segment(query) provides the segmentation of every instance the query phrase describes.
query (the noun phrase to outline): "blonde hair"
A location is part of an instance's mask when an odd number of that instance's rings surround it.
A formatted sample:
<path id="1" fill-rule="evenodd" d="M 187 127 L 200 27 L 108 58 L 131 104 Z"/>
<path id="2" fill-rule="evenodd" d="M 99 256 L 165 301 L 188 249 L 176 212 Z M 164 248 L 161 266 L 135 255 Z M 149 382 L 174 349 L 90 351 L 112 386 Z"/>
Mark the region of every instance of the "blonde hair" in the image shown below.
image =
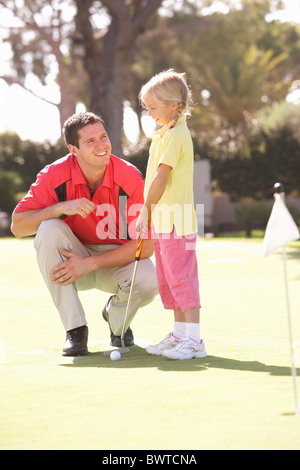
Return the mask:
<path id="1" fill-rule="evenodd" d="M 142 88 L 139 95 L 139 99 L 144 107 L 144 100 L 146 96 L 153 98 L 158 104 L 167 104 L 178 103 L 178 115 L 173 123 L 174 126 L 181 115 L 190 115 L 193 103 L 192 94 L 187 84 L 185 73 L 176 73 L 173 69 L 169 69 L 158 74 L 151 78 Z"/>

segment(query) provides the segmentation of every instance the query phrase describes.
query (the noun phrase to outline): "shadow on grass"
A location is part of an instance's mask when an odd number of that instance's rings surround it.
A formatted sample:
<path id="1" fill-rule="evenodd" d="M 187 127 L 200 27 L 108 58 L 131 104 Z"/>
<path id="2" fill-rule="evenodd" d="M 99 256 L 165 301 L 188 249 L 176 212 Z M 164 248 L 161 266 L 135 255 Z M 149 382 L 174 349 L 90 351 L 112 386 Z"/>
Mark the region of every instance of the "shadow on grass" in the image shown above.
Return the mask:
<path id="1" fill-rule="evenodd" d="M 284 366 L 268 365 L 258 361 L 246 361 L 223 357 L 209 356 L 203 359 L 181 360 L 169 360 L 159 356 L 153 356 L 146 353 L 144 349 L 138 346 L 133 346 L 128 353 L 122 355 L 120 361 L 112 361 L 109 356 L 104 356 L 103 351 L 89 353 L 87 356 L 81 356 L 68 359 L 73 362 L 61 364 L 59 365 L 63 367 L 74 368 L 89 368 L 93 367 L 102 368 L 129 369 L 153 367 L 165 371 L 171 371 L 194 372 L 203 371 L 214 368 L 217 369 L 260 372 L 269 374 L 273 376 L 291 376 L 291 368 Z M 300 374 L 300 369 L 296 372 Z"/>

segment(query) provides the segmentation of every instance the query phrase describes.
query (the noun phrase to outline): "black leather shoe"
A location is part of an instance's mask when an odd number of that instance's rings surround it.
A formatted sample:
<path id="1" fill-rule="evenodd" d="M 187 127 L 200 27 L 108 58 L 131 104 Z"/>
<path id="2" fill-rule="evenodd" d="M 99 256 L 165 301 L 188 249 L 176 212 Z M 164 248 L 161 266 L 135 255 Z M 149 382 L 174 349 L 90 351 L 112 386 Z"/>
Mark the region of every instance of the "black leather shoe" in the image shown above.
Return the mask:
<path id="1" fill-rule="evenodd" d="M 110 333 L 111 340 L 110 344 L 115 347 L 120 347 L 122 346 L 121 341 L 121 336 L 116 336 L 112 331 L 109 322 L 107 308 L 107 304 L 106 304 L 102 311 L 102 315 L 105 321 L 108 322 Z M 134 345 L 134 338 L 133 333 L 130 327 L 129 326 L 124 335 L 124 338 L 125 346 L 130 346 Z M 108 302 L 109 303 L 111 298 L 110 298 Z"/>
<path id="2" fill-rule="evenodd" d="M 126 347 L 134 345 L 134 340 L 133 333 L 130 327 L 129 326 L 124 335 L 124 342 Z M 122 346 L 121 341 L 121 336 L 118 336 L 114 335 L 111 331 L 111 342 L 110 344 L 115 347 L 120 347 Z"/>
<path id="3" fill-rule="evenodd" d="M 66 339 L 63 350 L 63 356 L 74 356 L 87 355 L 88 353 L 87 345 L 88 335 L 88 327 L 86 325 L 67 331 Z"/>

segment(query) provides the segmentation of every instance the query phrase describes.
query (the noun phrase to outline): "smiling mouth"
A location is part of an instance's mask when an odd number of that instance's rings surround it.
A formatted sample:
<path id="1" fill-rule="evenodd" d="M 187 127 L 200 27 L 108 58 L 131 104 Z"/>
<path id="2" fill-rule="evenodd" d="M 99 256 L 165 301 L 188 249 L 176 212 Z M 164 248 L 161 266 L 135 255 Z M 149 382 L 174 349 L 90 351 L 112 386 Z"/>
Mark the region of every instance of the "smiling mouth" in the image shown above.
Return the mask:
<path id="1" fill-rule="evenodd" d="M 107 153 L 107 151 L 103 151 L 105 152 L 100 152 L 94 155 L 96 155 L 96 157 L 101 157 L 106 155 Z"/>

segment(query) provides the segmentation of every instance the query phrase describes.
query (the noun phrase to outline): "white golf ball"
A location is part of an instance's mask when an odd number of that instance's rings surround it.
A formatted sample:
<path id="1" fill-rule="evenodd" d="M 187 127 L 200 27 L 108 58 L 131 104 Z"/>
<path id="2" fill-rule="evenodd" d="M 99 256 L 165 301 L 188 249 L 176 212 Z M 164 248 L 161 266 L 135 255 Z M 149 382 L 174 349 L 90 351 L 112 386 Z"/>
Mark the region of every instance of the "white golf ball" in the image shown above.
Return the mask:
<path id="1" fill-rule="evenodd" d="M 114 351 L 112 351 L 110 355 L 110 359 L 114 361 L 120 360 L 121 356 L 120 352 L 116 350 Z"/>

